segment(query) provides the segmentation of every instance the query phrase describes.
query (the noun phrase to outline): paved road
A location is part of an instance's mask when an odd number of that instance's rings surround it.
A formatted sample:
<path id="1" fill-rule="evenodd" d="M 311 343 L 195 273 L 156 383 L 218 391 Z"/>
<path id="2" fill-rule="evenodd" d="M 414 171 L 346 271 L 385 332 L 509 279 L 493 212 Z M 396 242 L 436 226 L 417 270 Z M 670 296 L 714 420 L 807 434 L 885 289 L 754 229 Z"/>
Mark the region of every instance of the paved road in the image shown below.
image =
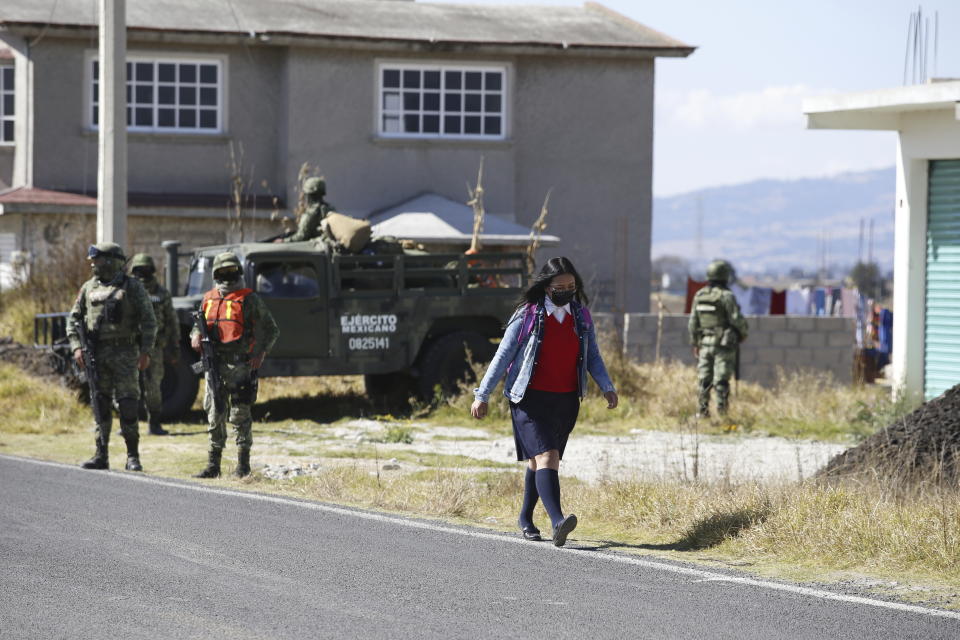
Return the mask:
<path id="1" fill-rule="evenodd" d="M 890 608 L 741 578 L 595 550 L 559 549 L 473 529 L 450 527 L 257 494 L 245 494 L 127 473 L 82 471 L 77 468 L 0 456 L 0 638 L 88 638 L 102 636 L 137 638 L 733 638 L 924 638 L 960 638 L 960 616 L 945 617 L 913 608 Z"/>

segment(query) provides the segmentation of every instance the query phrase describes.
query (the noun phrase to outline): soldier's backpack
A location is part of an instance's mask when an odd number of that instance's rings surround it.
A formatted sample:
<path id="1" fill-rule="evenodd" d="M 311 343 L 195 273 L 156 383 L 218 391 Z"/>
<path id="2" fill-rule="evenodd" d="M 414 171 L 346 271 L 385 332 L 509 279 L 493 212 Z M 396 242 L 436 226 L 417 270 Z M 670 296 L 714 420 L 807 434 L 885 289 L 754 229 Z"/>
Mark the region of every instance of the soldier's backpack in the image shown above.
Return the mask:
<path id="1" fill-rule="evenodd" d="M 361 220 L 339 213 L 331 212 L 323 219 L 322 226 L 325 233 L 330 237 L 341 247 L 351 253 L 359 253 L 370 241 L 372 234 L 371 223 L 366 220 Z"/>
<path id="2" fill-rule="evenodd" d="M 726 312 L 721 303 L 724 290 L 718 287 L 709 287 L 698 292 L 694 300 L 694 310 L 698 314 L 701 328 L 718 332 L 726 328 L 729 324 Z"/>

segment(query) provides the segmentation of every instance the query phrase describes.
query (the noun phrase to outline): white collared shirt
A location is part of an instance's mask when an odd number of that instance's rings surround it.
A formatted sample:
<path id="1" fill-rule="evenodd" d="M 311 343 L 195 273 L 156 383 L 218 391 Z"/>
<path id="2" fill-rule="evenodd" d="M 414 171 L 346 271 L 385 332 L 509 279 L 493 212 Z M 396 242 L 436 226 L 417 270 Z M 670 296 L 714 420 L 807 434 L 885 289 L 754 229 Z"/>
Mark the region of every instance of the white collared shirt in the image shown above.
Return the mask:
<path id="1" fill-rule="evenodd" d="M 547 315 L 554 315 L 559 324 L 563 322 L 567 314 L 571 312 L 569 303 L 559 307 L 553 303 L 549 296 L 545 296 L 544 300 L 545 306 L 545 311 Z"/>

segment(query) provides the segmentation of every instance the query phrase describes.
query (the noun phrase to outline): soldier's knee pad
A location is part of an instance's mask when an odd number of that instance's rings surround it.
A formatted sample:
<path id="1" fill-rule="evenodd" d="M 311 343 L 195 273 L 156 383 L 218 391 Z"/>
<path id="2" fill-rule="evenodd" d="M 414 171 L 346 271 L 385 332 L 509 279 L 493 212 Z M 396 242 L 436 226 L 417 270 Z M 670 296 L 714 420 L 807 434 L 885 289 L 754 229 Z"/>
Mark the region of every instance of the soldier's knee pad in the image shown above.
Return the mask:
<path id="1" fill-rule="evenodd" d="M 138 419 L 138 409 L 139 401 L 135 398 L 122 398 L 117 401 L 121 421 L 127 423 L 136 422 Z"/>

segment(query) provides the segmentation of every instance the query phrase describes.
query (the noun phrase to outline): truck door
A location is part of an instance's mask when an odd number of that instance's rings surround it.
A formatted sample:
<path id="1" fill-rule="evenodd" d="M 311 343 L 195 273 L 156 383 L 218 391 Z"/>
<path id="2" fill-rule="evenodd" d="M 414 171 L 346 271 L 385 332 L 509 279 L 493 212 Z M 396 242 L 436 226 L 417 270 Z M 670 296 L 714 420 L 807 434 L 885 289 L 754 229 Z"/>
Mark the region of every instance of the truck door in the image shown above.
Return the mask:
<path id="1" fill-rule="evenodd" d="M 329 340 L 326 264 L 306 256 L 256 256 L 251 262 L 254 283 L 253 288 L 264 300 L 279 326 L 280 336 L 270 356 L 281 358 L 322 358 L 328 356 Z"/>

